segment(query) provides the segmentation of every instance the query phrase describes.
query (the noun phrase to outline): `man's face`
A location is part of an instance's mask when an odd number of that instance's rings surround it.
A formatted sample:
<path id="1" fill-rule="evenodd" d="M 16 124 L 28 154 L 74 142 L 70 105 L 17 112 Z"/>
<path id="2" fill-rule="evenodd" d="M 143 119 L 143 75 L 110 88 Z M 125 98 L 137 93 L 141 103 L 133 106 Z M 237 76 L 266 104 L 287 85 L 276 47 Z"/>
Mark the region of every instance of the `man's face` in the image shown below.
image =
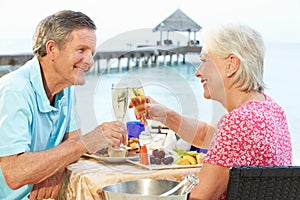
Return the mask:
<path id="1" fill-rule="evenodd" d="M 74 30 L 71 35 L 71 40 L 65 44 L 65 46 L 58 50 L 55 55 L 54 66 L 55 70 L 59 75 L 64 83 L 62 84 L 73 85 L 85 85 L 85 77 L 88 72 L 94 64 L 93 56 L 95 52 L 96 46 L 96 37 L 94 29 L 80 29 L 78 30 Z"/>

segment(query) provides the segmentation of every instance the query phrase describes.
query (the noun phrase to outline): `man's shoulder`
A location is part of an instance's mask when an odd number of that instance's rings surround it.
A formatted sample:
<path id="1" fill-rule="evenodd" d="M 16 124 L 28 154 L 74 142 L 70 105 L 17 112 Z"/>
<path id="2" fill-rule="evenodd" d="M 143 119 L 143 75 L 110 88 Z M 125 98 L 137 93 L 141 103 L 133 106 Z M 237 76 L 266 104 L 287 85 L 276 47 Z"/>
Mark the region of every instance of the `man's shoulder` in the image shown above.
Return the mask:
<path id="1" fill-rule="evenodd" d="M 22 69 L 22 72 L 18 70 L 10 73 L 0 79 L 0 92 L 15 91 L 22 91 L 26 85 L 27 85 L 31 82 L 26 74 L 24 74 L 24 69 Z"/>
<path id="2" fill-rule="evenodd" d="M 34 58 L 31 60 L 30 60 L 22 66 L 16 70 L 0 78 L 0 92 L 7 91 L 20 91 L 24 90 L 25 87 L 31 84 L 31 80 L 33 75 L 34 75 L 33 71 L 37 71 L 38 65 L 38 61 Z"/>

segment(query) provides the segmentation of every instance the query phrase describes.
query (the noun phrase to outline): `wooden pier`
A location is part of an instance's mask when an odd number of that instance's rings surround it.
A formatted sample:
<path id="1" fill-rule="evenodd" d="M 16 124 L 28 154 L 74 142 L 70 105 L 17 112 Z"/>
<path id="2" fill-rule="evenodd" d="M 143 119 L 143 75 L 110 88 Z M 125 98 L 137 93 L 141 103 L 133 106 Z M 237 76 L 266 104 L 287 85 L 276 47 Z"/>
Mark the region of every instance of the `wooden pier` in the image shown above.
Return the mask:
<path id="1" fill-rule="evenodd" d="M 29 53 L 25 54 L 9 55 L 0 55 L 0 66 L 3 65 L 16 66 L 20 66 L 22 65 L 33 57 L 33 54 Z"/>
<path id="2" fill-rule="evenodd" d="M 186 54 L 192 54 L 190 53 L 200 54 L 201 50 L 201 46 L 188 46 L 166 47 L 162 48 L 158 46 L 146 46 L 144 47 L 140 47 L 133 50 L 127 51 L 123 51 L 97 52 L 94 58 L 95 62 L 94 66 L 94 70 L 96 73 L 100 71 L 100 67 L 101 68 L 105 67 L 108 72 L 111 67 L 117 67 L 120 71 L 124 67 L 121 63 L 122 59 L 126 59 L 126 66 L 128 69 L 134 66 L 142 67 L 145 66 L 150 67 L 153 65 L 157 66 L 161 64 L 166 65 L 168 64 L 172 66 L 175 62 L 178 63 L 180 62 L 180 57 L 182 57 L 181 63 L 185 63 L 185 58 Z M 113 66 L 110 61 L 117 58 L 117 66 Z M 99 62 L 105 60 L 107 62 Z"/>
<path id="3" fill-rule="evenodd" d="M 113 51 L 99 51 L 95 54 L 94 59 L 95 63 L 94 66 L 94 70 L 96 73 L 100 72 L 100 68 L 106 68 L 107 71 L 109 71 L 111 67 L 116 67 L 121 70 L 124 67 L 121 63 L 122 59 L 126 59 L 127 63 L 125 67 L 129 68 L 133 67 L 132 62 L 136 62 L 134 65 L 139 67 L 146 66 L 150 67 L 150 66 L 154 65 L 158 66 L 161 63 L 165 65 L 168 64 L 172 65 L 176 62 L 178 63 L 180 62 L 179 58 L 182 57 L 181 62 L 185 63 L 185 55 L 192 53 L 200 54 L 201 46 L 141 46 L 133 50 Z M 0 66 L 3 65 L 20 66 L 33 57 L 33 54 L 20 54 L 18 55 L 0 55 Z M 113 66 L 110 61 L 113 59 L 117 59 L 117 66 Z"/>

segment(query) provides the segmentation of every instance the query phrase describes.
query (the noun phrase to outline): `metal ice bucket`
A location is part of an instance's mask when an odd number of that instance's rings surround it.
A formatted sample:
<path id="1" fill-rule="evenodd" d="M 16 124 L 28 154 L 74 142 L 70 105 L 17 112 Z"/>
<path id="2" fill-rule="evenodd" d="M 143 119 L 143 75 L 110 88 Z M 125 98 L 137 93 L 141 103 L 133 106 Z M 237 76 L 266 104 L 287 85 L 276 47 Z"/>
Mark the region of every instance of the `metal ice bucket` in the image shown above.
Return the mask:
<path id="1" fill-rule="evenodd" d="M 180 183 L 179 182 L 170 180 L 150 179 L 141 179 L 139 180 L 123 182 L 107 186 L 103 188 L 103 192 L 106 200 L 155 200 L 159 199 L 164 200 L 186 200 L 189 194 L 183 194 L 185 189 L 184 186 L 175 192 L 170 196 L 161 196 L 159 195 L 168 191 Z"/>

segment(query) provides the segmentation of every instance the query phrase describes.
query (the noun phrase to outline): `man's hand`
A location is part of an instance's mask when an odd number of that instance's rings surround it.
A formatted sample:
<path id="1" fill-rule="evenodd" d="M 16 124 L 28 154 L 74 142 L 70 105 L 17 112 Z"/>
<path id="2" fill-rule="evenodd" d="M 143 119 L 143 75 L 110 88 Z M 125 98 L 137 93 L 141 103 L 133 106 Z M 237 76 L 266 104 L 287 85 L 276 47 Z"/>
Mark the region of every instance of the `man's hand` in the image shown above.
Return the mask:
<path id="1" fill-rule="evenodd" d="M 81 136 L 81 141 L 84 146 L 87 150 L 88 152 L 92 153 L 97 151 L 103 148 L 113 146 L 118 147 L 122 144 L 126 144 L 127 142 L 127 133 L 125 125 L 121 122 L 117 121 L 112 121 L 114 122 L 105 122 L 103 123 L 92 131 L 88 133 Z"/>
<path id="2" fill-rule="evenodd" d="M 39 183 L 34 185 L 30 194 L 29 197 L 30 200 L 37 200 L 50 198 L 52 199 L 56 198 L 58 194 L 62 184 L 62 178 L 64 170 L 63 170 L 59 172 L 50 177 L 43 181 Z"/>

